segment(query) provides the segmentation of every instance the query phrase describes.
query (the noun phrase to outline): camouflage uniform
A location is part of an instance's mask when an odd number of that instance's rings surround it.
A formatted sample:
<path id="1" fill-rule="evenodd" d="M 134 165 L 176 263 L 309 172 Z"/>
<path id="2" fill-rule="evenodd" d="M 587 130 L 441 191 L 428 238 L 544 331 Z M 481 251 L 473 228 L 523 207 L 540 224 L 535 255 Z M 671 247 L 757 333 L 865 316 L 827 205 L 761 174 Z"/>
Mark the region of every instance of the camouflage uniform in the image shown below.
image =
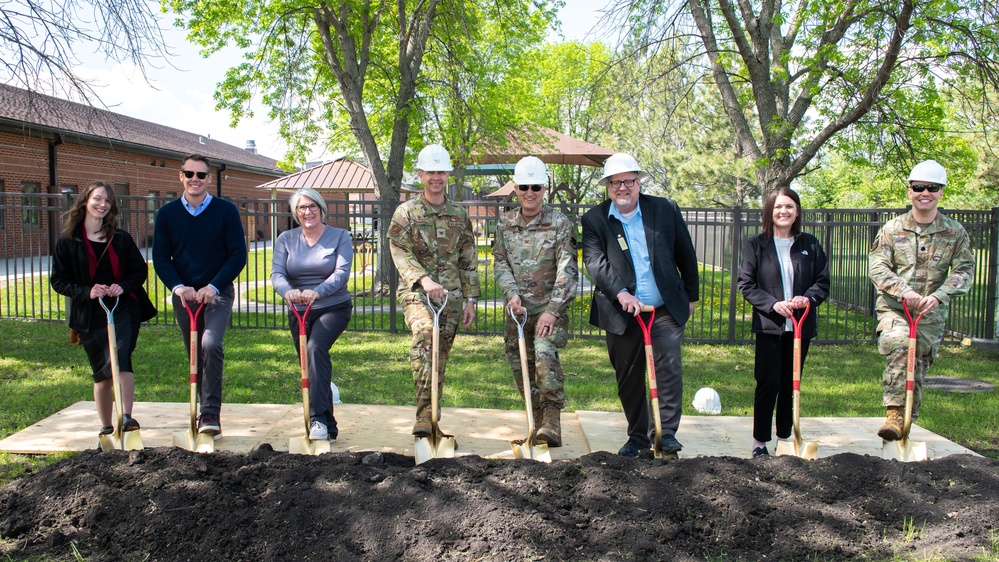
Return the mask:
<path id="1" fill-rule="evenodd" d="M 563 385 L 564 376 L 557 351 L 568 343 L 568 307 L 574 298 L 578 275 L 576 240 L 572 223 L 562 214 L 546 205 L 529 223 L 525 222 L 519 208 L 506 212 L 500 218 L 493 250 L 497 285 L 503 291 L 506 303 L 515 295 L 520 295 L 522 305 L 528 310 L 528 320 L 524 327 L 528 359 L 529 377 L 532 382 L 532 400 L 536 408 L 548 403 L 564 409 L 565 397 Z M 505 351 L 519 391 L 523 394 L 523 378 L 521 369 L 517 326 L 507 311 L 504 331 Z M 550 337 L 535 337 L 536 324 L 542 312 L 549 312 L 557 318 Z"/>
<path id="2" fill-rule="evenodd" d="M 431 381 L 433 314 L 427 306 L 425 294 L 418 281 L 426 275 L 449 291 L 447 305 L 440 315 L 439 393 L 443 387 L 445 368 L 461 316 L 466 297 L 478 297 L 480 293 L 477 271 L 477 248 L 466 212 L 446 199 L 439 212 L 421 196 L 401 204 L 393 214 L 388 235 L 392 257 L 399 274 L 398 302 L 402 305 L 407 324 L 412 332 L 412 344 L 410 356 L 417 399 L 417 417 L 429 416 L 429 386 Z"/>
<path id="3" fill-rule="evenodd" d="M 907 366 L 908 322 L 901 305 L 902 296 L 910 290 L 924 296 L 935 296 L 941 305 L 920 319 L 917 331 L 917 342 L 913 418 L 918 415 L 923 380 L 938 352 L 947 315 L 947 305 L 953 297 L 968 294 L 974 271 L 974 259 L 968 234 L 958 222 L 940 213 L 923 233 L 910 212 L 886 222 L 878 233 L 869 256 L 869 276 L 879 292 L 877 303 L 879 342 L 879 352 L 886 357 L 886 367 L 883 374 L 884 405 L 891 407 L 903 406 L 905 402 L 905 378 Z"/>

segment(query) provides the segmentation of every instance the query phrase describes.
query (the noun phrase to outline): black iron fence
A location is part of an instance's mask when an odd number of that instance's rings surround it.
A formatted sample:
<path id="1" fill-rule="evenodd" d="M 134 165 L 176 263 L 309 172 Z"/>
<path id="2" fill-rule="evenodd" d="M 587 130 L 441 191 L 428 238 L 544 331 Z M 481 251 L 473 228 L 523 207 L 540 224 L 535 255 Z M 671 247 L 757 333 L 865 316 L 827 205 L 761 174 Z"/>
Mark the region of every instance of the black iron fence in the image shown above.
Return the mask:
<path id="1" fill-rule="evenodd" d="M 65 320 L 65 299 L 52 291 L 48 283 L 49 255 L 61 226 L 61 216 L 74 194 L 3 193 L 0 197 L 0 234 L 4 253 L 0 258 L 0 317 Z M 761 230 L 759 209 L 685 209 L 684 213 L 700 263 L 700 300 L 684 334 L 689 341 L 720 343 L 751 343 L 751 309 L 738 293 L 735 275 L 747 240 Z M 867 254 L 877 230 L 885 221 L 905 210 L 807 210 L 804 215 L 804 229 L 818 237 L 830 258 L 831 300 L 819 309 L 819 336 L 815 342 L 873 341 L 875 328 L 873 309 L 876 293 L 867 276 Z M 349 230 L 354 242 L 354 265 L 349 287 L 355 299 L 351 329 L 365 331 L 398 331 L 406 329 L 395 296 L 396 274 L 378 241 L 378 230 L 386 225 L 397 203 L 376 201 L 330 201 L 328 223 Z M 286 200 L 231 199 L 241 209 L 248 248 L 248 265 L 236 280 L 237 296 L 232 322 L 237 327 L 287 327 L 286 307 L 269 285 L 273 238 L 293 225 Z M 947 341 L 966 339 L 997 340 L 997 241 L 999 237 L 999 207 L 990 211 L 944 211 L 967 228 L 976 254 L 976 278 L 969 295 L 952 302 L 947 328 Z M 477 243 L 482 294 L 471 333 L 501 334 L 504 318 L 501 292 L 496 289 L 491 251 L 497 218 L 509 204 L 477 201 L 463 204 L 468 210 Z M 151 248 L 155 211 L 171 197 L 120 197 L 121 222 L 146 252 Z M 588 323 L 592 287 L 581 264 L 577 296 L 570 310 L 570 327 L 575 337 L 596 337 L 603 334 Z M 168 292 L 151 268 L 147 289 L 161 313 L 152 323 L 174 323 Z M 577 224 L 588 206 L 554 205 Z"/>

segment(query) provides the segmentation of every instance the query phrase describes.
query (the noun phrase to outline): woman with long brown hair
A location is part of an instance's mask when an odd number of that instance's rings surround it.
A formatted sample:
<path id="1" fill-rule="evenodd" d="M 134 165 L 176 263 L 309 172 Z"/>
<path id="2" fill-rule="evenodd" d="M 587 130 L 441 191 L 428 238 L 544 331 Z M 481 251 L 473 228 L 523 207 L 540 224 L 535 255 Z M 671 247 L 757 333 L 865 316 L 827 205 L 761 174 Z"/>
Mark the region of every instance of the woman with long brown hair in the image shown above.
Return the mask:
<path id="1" fill-rule="evenodd" d="M 139 424 L 131 415 L 135 389 L 132 358 L 141 322 L 155 316 L 156 312 L 144 289 L 149 270 L 132 237 L 118 227 L 118 203 L 111 185 L 102 181 L 94 181 L 83 191 L 64 215 L 62 235 L 58 241 L 52 259 L 50 282 L 55 291 L 70 298 L 71 304 L 67 312 L 69 326 L 78 332 L 91 367 L 94 384 L 94 396 L 101 425 L 100 436 L 114 432 L 112 424 L 113 393 L 107 325 L 107 315 L 96 299 L 119 299 L 114 315 L 124 417 L 123 431 L 139 430 Z"/>
<path id="2" fill-rule="evenodd" d="M 810 306 L 811 312 L 802 323 L 801 363 L 805 362 L 810 340 L 817 335 L 817 307 L 828 298 L 830 283 L 826 254 L 816 238 L 810 234 L 802 232 L 802 214 L 799 195 L 788 187 L 778 187 L 772 191 L 766 200 L 762 212 L 762 232 L 749 241 L 739 272 L 738 284 L 741 294 L 753 306 L 752 332 L 756 334 L 754 416 L 752 457 L 769 456 L 766 444 L 771 440 L 776 405 L 776 432 L 779 440 L 788 440 L 793 428 L 793 353 L 794 341 L 791 318 L 797 309 Z"/>

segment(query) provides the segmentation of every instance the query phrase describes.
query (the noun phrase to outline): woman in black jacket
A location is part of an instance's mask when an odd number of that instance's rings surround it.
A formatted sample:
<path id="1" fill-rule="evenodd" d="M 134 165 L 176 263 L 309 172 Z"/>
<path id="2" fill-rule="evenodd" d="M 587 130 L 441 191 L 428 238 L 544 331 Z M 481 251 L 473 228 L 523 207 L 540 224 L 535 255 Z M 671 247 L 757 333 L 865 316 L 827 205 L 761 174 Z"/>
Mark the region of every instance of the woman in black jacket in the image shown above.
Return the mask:
<path id="1" fill-rule="evenodd" d="M 155 316 L 156 312 L 143 287 L 148 275 L 148 267 L 131 236 L 118 228 L 118 205 L 112 186 L 102 181 L 95 181 L 84 190 L 65 214 L 62 236 L 58 241 L 52 259 L 50 282 L 55 291 L 72 299 L 68 312 L 68 325 L 79 333 L 93 373 L 94 396 L 101 425 L 100 435 L 112 433 L 113 390 L 106 313 L 96 299 L 106 298 L 105 303 L 110 309 L 116 297 L 119 302 L 114 314 L 124 417 L 123 431 L 139 430 L 139 423 L 131 416 L 134 396 L 134 380 L 132 358 L 141 322 Z"/>
<path id="2" fill-rule="evenodd" d="M 793 422 L 792 378 L 793 374 L 793 325 L 790 318 L 796 310 L 810 304 L 811 310 L 802 327 L 801 361 L 803 365 L 811 339 L 817 335 L 817 307 L 828 298 L 830 282 L 826 255 L 815 236 L 801 232 L 802 219 L 799 195 L 787 186 L 774 189 L 766 200 L 762 214 L 763 231 L 749 241 L 739 273 L 738 283 L 741 294 L 753 307 L 752 331 L 756 334 L 755 377 L 757 383 L 754 400 L 753 457 L 769 455 L 766 445 L 771 439 L 774 408 L 776 403 L 776 430 L 778 439 L 785 440 L 791 436 Z"/>

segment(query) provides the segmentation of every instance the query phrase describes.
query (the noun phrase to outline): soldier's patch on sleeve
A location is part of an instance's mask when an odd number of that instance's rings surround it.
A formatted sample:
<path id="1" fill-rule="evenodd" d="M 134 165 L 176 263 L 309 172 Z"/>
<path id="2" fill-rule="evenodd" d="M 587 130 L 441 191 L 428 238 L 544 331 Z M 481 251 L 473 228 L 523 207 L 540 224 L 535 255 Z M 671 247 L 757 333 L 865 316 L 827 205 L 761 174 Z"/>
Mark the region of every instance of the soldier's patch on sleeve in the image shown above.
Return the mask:
<path id="1" fill-rule="evenodd" d="M 398 236 L 401 232 L 401 226 L 397 224 L 392 224 L 389 230 L 389 236 Z"/>

